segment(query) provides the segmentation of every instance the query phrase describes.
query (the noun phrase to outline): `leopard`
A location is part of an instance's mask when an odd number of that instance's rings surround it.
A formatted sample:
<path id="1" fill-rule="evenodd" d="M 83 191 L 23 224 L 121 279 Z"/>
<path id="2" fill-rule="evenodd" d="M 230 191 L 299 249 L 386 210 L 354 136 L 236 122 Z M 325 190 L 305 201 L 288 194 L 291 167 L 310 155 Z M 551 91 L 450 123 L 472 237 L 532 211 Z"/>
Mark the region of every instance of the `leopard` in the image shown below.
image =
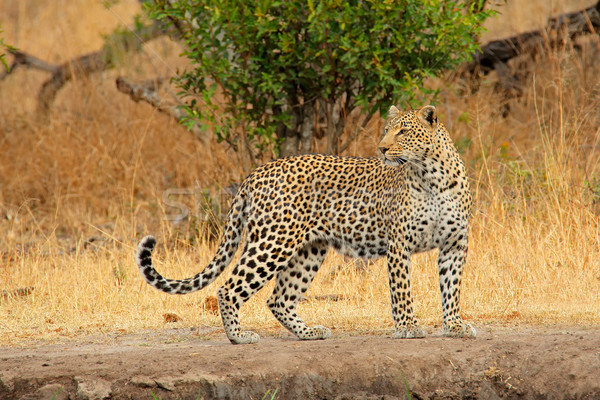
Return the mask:
<path id="1" fill-rule="evenodd" d="M 439 121 L 436 108 L 430 104 L 414 110 L 402 111 L 392 104 L 387 113 L 376 156 L 368 158 L 318 154 L 306 154 L 277 159 L 257 167 L 241 184 L 231 204 L 216 252 L 212 259 L 202 271 L 187 279 L 166 279 L 153 267 L 152 254 L 157 242 L 153 236 L 145 236 L 139 244 L 136 258 L 140 273 L 149 285 L 168 294 L 187 294 L 203 289 L 217 278 L 233 260 L 244 237 L 242 250 L 228 279 L 217 291 L 219 309 L 226 336 L 232 344 L 250 344 L 260 341 L 257 332 L 241 330 L 239 315 L 241 306 L 268 282 L 275 278 L 275 285 L 267 304 L 274 317 L 301 341 L 331 338 L 331 330 L 323 326 L 308 326 L 297 313 L 297 307 L 321 266 L 330 247 L 344 255 L 366 259 L 386 258 L 394 333 L 392 338 L 423 338 L 427 333 L 415 317 L 411 284 L 411 255 L 436 249 L 442 308 L 442 335 L 453 337 L 476 337 L 476 330 L 462 319 L 459 304 L 462 273 L 468 249 L 468 234 L 472 200 L 466 168 L 445 126 Z"/>

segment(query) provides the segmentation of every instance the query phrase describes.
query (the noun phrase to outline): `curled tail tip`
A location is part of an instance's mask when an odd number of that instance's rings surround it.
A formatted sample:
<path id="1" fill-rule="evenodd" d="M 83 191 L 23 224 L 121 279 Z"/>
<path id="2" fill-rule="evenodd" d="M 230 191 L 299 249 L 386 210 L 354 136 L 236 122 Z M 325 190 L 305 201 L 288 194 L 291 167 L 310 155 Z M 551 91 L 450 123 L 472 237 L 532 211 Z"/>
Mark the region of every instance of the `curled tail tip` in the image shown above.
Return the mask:
<path id="1" fill-rule="evenodd" d="M 137 263 L 140 268 L 144 268 L 152 265 L 152 252 L 156 244 L 156 240 L 153 236 L 149 235 L 142 239 L 138 246 L 137 256 L 136 259 Z"/>
<path id="2" fill-rule="evenodd" d="M 150 250 L 153 250 L 157 242 L 155 238 L 151 235 L 146 235 L 140 242 L 138 247 L 141 248 L 146 248 Z"/>

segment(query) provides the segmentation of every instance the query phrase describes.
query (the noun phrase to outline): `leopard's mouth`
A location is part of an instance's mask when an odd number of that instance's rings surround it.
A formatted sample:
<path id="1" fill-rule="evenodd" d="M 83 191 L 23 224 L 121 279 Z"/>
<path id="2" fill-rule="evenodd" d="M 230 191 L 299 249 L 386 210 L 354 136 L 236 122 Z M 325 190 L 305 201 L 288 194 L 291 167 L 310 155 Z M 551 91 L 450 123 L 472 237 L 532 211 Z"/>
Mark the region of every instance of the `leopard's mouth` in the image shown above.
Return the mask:
<path id="1" fill-rule="evenodd" d="M 386 166 L 399 167 L 404 165 L 407 161 L 407 159 L 400 157 L 395 157 L 391 159 L 388 158 L 384 156 L 383 161 Z"/>

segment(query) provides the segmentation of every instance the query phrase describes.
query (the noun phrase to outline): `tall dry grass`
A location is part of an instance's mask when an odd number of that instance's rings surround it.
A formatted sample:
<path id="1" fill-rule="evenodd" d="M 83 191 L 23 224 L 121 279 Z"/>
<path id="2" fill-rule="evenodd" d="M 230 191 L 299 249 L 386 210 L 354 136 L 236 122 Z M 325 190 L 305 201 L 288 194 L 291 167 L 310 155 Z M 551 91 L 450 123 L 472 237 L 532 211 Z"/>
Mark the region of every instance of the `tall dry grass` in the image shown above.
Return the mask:
<path id="1" fill-rule="evenodd" d="M 204 267 L 214 252 L 214 244 L 187 225 L 177 227 L 163 217 L 173 211 L 161 199 L 166 188 L 221 188 L 243 176 L 231 151 L 216 142 L 204 147 L 182 128 L 145 105 L 134 103 L 113 88 L 117 74 L 141 79 L 168 74 L 183 63 L 166 39 L 149 43 L 142 55 L 128 57 L 113 71 L 69 84 L 59 95 L 50 122 L 40 123 L 34 114 L 36 93 L 46 74 L 22 69 L 0 83 L 0 291 L 0 345 L 20 344 L 32 339 L 59 339 L 99 333 L 117 334 L 166 327 L 215 327 L 214 335 L 222 339 L 219 316 L 203 307 L 206 297 L 213 296 L 227 274 L 200 293 L 178 298 L 152 290 L 139 276 L 133 260 L 135 243 L 146 232 L 158 235 L 157 267 L 168 277 L 186 277 Z M 521 98 L 507 101 L 511 111 L 505 119 L 498 110 L 507 102 L 493 92 L 494 76 L 488 77 L 479 92 L 464 96 L 442 82 L 437 107 L 469 166 L 475 201 L 471 230 L 470 251 L 463 281 L 462 314 L 476 326 L 495 324 L 600 324 L 600 98 L 600 71 L 597 44 L 591 41 L 580 55 L 568 47 L 528 66 L 531 75 Z M 6 41 L 56 63 L 101 46 L 96 32 L 107 32 L 136 13 L 136 1 L 121 1 L 118 9 L 108 10 L 81 0 L 62 3 L 64 15 L 45 2 L 12 2 L 0 5 L 0 13 Z M 380 261 L 361 271 L 333 252 L 326 260 L 300 309 L 308 323 L 330 326 L 339 334 L 392 332 L 385 263 Z M 417 315 L 429 330 L 440 324 L 441 310 L 434 253 L 414 257 L 412 275 Z M 283 330 L 265 306 L 272 283 L 249 301 L 242 311 L 242 323 L 262 334 L 282 334 Z M 512 1 L 497 20 L 490 22 L 490 36 L 535 28 L 529 20 L 515 27 L 522 15 Z M 533 16 L 579 7 L 567 2 L 545 2 L 524 1 Z M 372 132 L 348 149 L 352 155 L 374 155 L 378 132 Z M 35 287 L 29 296 L 16 296 L 13 289 Z M 182 319 L 175 323 L 165 323 L 164 314 L 174 313 Z"/>

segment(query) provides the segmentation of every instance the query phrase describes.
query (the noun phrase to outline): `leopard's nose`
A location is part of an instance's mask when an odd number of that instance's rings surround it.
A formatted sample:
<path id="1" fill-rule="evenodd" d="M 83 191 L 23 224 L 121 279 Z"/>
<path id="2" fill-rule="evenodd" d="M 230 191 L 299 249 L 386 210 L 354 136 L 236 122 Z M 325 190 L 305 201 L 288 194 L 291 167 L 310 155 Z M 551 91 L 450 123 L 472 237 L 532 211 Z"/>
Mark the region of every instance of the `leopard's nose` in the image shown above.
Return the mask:
<path id="1" fill-rule="evenodd" d="M 379 150 L 384 156 L 385 154 L 388 150 L 390 148 L 386 147 L 379 147 Z"/>

